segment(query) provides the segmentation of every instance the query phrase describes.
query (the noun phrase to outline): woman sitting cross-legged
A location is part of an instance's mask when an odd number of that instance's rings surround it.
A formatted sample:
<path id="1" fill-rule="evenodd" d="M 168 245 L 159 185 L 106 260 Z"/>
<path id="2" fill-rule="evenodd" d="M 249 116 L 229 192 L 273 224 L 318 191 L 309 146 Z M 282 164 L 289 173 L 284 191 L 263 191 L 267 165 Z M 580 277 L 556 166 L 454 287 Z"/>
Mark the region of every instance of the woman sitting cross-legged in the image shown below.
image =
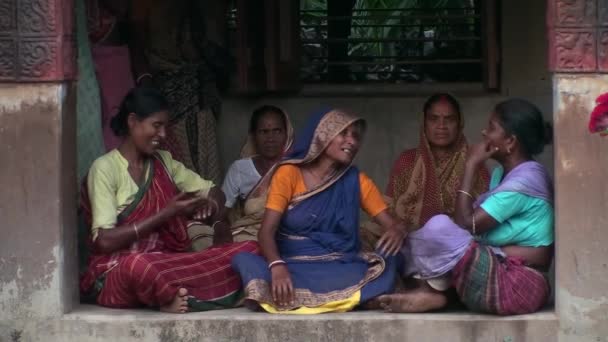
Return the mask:
<path id="1" fill-rule="evenodd" d="M 240 242 L 252 240 L 257 241 L 257 237 L 261 224 L 273 169 L 291 146 L 293 141 L 293 129 L 287 114 L 279 108 L 271 105 L 264 105 L 254 110 L 250 120 L 248 137 L 241 151 L 242 158 L 233 162 L 227 173 L 222 186 L 222 190 L 226 197 L 225 205 L 232 221 L 231 231 L 234 241 Z M 203 249 L 211 245 L 213 233 L 210 227 L 199 225 L 192 225 L 189 230 L 195 250 Z"/>
<path id="2" fill-rule="evenodd" d="M 158 91 L 148 88 L 135 88 L 127 95 L 122 104 L 119 114 L 112 119 L 112 128 L 117 135 L 125 136 L 120 146 L 96 160 L 89 171 L 82 194 L 81 208 L 90 229 L 90 254 L 86 270 L 81 277 L 80 288 L 83 297 L 100 305 L 115 308 L 129 308 L 143 306 L 158 307 L 164 311 L 177 313 L 231 307 L 240 300 L 240 279 L 230 266 L 231 258 L 239 252 L 257 253 L 258 247 L 256 242 L 228 244 L 232 239 L 225 217 L 223 193 L 209 181 L 203 179 L 173 159 L 169 153 L 157 149 L 164 138 L 169 115 L 167 102 Z M 192 217 L 209 222 L 216 230 L 215 242 L 217 246 L 201 252 L 189 253 L 191 244 L 185 223 Z"/>
<path id="3" fill-rule="evenodd" d="M 239 254 L 233 260 L 233 266 L 241 276 L 245 290 L 246 305 L 253 309 L 261 308 L 270 313 L 307 314 L 348 311 L 378 296 L 392 291 L 397 268 L 395 255 L 402 245 L 406 227 L 390 215 L 380 192 L 371 180 L 351 164 L 359 149 L 365 125 L 364 121 L 339 110 L 321 111 L 312 117 L 306 129 L 296 142 L 294 149 L 273 173 L 266 208 L 258 238 L 264 257 L 246 253 Z M 358 232 L 360 207 L 386 229 L 378 244 L 378 253 L 362 253 Z"/>
<path id="4" fill-rule="evenodd" d="M 402 249 L 405 260 L 404 275 L 420 279 L 418 288 L 401 293 L 384 296 L 378 299 L 386 309 L 395 312 L 420 312 L 438 309 L 444 306 L 446 302 L 443 292 L 453 285 L 461 301 L 471 310 L 481 312 L 503 315 L 521 314 L 534 312 L 546 305 L 550 292 L 550 285 L 542 272 L 548 268 L 552 259 L 554 238 L 553 185 L 545 168 L 533 159 L 550 140 L 551 134 L 550 126 L 544 122 L 541 113 L 535 106 L 524 100 L 511 99 L 497 105 L 490 117 L 488 127 L 482 132 L 483 142 L 474 146 L 469 153 L 457 197 L 454 221 L 445 215 L 434 216 L 421 229 L 409 234 Z M 471 194 L 475 174 L 488 158 L 494 159 L 501 164 L 492 174 L 490 190 L 475 200 Z"/>
<path id="5" fill-rule="evenodd" d="M 404 221 L 410 230 L 420 229 L 433 215 L 444 214 L 453 218 L 459 184 L 464 172 L 467 152 L 469 148 L 464 132 L 465 118 L 458 101 L 448 93 L 437 93 L 428 98 L 423 107 L 418 147 L 403 151 L 393 165 L 386 190 L 387 201 L 398 218 Z M 365 222 L 361 230 L 364 249 L 372 249 L 381 233 L 376 224 Z M 489 176 L 486 167 L 480 167 L 474 178 L 470 193 L 476 196 L 488 190 Z"/>

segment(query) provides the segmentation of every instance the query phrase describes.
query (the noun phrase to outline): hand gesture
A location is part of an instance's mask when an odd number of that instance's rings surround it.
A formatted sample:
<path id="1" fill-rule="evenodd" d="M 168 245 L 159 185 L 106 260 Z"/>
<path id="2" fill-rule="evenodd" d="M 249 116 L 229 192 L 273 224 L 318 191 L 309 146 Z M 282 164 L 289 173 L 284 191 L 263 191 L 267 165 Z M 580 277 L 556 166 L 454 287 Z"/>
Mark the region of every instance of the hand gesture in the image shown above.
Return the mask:
<path id="1" fill-rule="evenodd" d="M 206 199 L 196 196 L 191 193 L 187 193 L 183 192 L 173 197 L 169 202 L 166 209 L 172 217 L 176 215 L 185 216 L 190 216 L 194 213 L 196 209 L 200 207 Z"/>
<path id="2" fill-rule="evenodd" d="M 219 205 L 213 200 L 208 198 L 202 200 L 200 205 L 195 213 L 193 217 L 195 220 L 204 221 L 219 211 Z"/>
<path id="3" fill-rule="evenodd" d="M 466 162 L 471 166 L 478 167 L 484 163 L 485 161 L 489 159 L 498 151 L 498 147 L 491 147 L 489 141 L 483 141 L 476 144 L 472 145 L 469 149 Z"/>
<path id="4" fill-rule="evenodd" d="M 395 255 L 399 252 L 402 246 L 404 240 L 408 233 L 403 229 L 393 226 L 384 233 L 381 237 L 377 243 L 376 248 L 381 254 L 390 256 Z"/>

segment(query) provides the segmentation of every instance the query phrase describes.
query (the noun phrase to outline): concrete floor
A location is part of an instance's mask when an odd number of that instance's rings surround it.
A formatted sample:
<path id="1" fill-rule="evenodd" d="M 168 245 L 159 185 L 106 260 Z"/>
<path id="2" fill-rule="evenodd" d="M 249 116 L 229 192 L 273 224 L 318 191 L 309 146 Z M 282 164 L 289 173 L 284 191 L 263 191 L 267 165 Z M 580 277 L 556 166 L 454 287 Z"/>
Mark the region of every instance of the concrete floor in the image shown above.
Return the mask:
<path id="1" fill-rule="evenodd" d="M 457 312 L 422 314 L 391 314 L 373 311 L 362 311 L 339 314 L 329 314 L 308 316 L 278 315 L 251 312 L 243 308 L 177 315 L 150 310 L 116 310 L 88 305 L 83 305 L 56 321 L 30 322 L 6 335 L 11 342 L 37 341 L 110 341 L 114 342 L 129 341 L 152 341 L 157 342 L 180 341 L 374 341 L 448 341 L 452 342 L 491 341 L 509 342 L 522 341 L 553 341 L 557 339 L 558 323 L 553 310 L 547 310 L 531 315 L 504 317 Z"/>

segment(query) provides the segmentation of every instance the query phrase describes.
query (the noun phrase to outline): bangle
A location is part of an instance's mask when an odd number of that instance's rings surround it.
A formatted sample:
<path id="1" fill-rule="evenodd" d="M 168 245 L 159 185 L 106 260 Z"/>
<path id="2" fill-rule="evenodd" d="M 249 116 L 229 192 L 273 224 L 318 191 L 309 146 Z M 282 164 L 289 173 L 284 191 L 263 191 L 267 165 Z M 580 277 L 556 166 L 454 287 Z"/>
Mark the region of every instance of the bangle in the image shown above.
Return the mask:
<path id="1" fill-rule="evenodd" d="M 269 262 L 268 269 L 270 270 L 273 266 L 281 264 L 285 264 L 287 263 L 283 260 L 279 259 L 274 261 L 270 263 Z"/>
<path id="2" fill-rule="evenodd" d="M 456 190 L 457 193 L 461 193 L 467 196 L 471 199 L 474 200 L 474 198 L 469 192 L 462 190 Z"/>
<path id="3" fill-rule="evenodd" d="M 475 214 L 473 213 L 471 217 L 472 219 L 472 233 L 475 237 L 476 233 L 476 227 Z"/>
<path id="4" fill-rule="evenodd" d="M 219 221 L 215 221 L 211 226 L 212 229 L 215 229 L 215 226 L 220 223 L 222 223 L 222 221 L 218 220 Z"/>
<path id="5" fill-rule="evenodd" d="M 136 240 L 139 240 L 139 235 L 137 225 L 134 223 L 132 226 L 136 236 Z"/>
<path id="6" fill-rule="evenodd" d="M 148 77 L 153 78 L 153 75 L 149 73 L 144 73 L 142 74 L 138 77 L 137 78 L 135 84 L 136 82 L 137 86 L 144 77 Z"/>

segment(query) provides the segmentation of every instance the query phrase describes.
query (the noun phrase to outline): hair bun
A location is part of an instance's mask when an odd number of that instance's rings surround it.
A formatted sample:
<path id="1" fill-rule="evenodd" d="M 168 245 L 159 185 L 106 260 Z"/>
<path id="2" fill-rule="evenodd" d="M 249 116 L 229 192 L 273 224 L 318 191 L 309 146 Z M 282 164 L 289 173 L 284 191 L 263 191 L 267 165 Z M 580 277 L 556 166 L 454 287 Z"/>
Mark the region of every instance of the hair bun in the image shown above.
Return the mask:
<path id="1" fill-rule="evenodd" d="M 117 114 L 112 117 L 110 123 L 110 127 L 115 136 L 124 136 L 127 132 L 128 129 L 127 124 L 127 118 L 128 114 L 123 107 Z"/>

